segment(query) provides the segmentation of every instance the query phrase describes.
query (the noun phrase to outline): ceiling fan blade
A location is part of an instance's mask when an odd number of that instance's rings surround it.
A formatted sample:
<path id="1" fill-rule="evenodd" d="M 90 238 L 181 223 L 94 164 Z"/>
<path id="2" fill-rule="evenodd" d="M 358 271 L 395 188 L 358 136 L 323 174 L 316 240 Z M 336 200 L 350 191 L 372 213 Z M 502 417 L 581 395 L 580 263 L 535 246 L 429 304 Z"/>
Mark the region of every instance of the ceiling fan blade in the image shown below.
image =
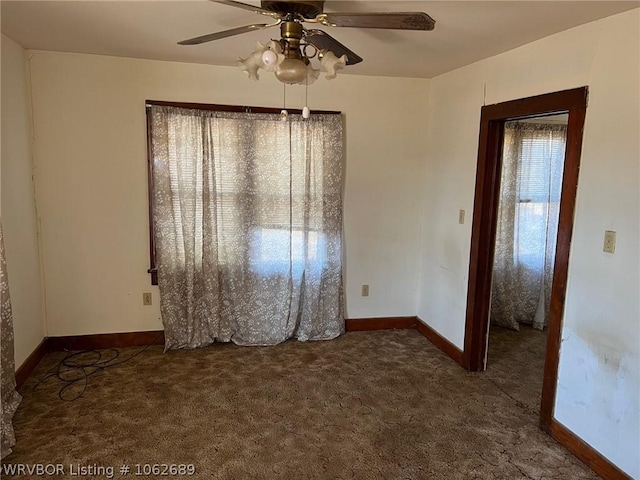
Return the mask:
<path id="1" fill-rule="evenodd" d="M 305 29 L 305 40 L 309 43 L 313 45 L 319 50 L 325 49 L 332 51 L 338 58 L 345 54 L 347 57 L 346 65 L 353 65 L 361 62 L 363 59 L 325 32 L 317 29 Z"/>
<path id="2" fill-rule="evenodd" d="M 178 42 L 179 45 L 196 45 L 232 36 L 262 29 L 277 25 L 277 23 L 272 24 L 254 24 L 209 34 Z"/>
<path id="3" fill-rule="evenodd" d="M 410 30 L 433 30 L 435 26 L 435 20 L 425 13 L 419 12 L 394 12 L 392 13 L 324 13 L 319 16 L 321 23 L 330 26 L 368 28 L 391 29 Z"/>
<path id="4" fill-rule="evenodd" d="M 218 3 L 243 9 L 251 11 L 255 13 L 269 16 L 278 19 L 282 18 L 282 15 L 280 13 L 260 8 L 255 6 L 232 0 L 209 0 L 215 3 Z"/>

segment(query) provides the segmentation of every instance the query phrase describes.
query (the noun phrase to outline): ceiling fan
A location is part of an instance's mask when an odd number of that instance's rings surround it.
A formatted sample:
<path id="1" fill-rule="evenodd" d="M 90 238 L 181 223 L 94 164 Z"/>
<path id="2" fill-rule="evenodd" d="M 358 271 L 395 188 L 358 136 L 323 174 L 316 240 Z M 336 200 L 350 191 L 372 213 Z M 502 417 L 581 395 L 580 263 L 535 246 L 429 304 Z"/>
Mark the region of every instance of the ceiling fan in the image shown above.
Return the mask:
<path id="1" fill-rule="evenodd" d="M 302 23 L 317 24 L 332 27 L 344 27 L 430 31 L 434 29 L 435 22 L 427 13 L 417 12 L 398 12 L 386 13 L 376 12 L 362 13 L 324 12 L 324 0 L 309 1 L 305 0 L 262 0 L 259 7 L 232 0 L 209 0 L 214 2 L 251 11 L 272 18 L 274 22 L 248 25 L 205 35 L 178 42 L 181 45 L 195 45 L 280 25 L 280 40 L 265 45 L 260 44 L 248 59 L 240 59 L 240 66 L 249 73 L 250 78 L 258 79 L 257 70 L 261 68 L 275 72 L 277 78 L 284 83 L 310 83 L 318 77 L 319 71 L 310 66 L 309 60 L 317 54 L 321 62 L 322 70 L 327 73 L 327 78 L 334 78 L 336 69 L 361 62 L 362 58 L 322 30 L 305 28 Z"/>

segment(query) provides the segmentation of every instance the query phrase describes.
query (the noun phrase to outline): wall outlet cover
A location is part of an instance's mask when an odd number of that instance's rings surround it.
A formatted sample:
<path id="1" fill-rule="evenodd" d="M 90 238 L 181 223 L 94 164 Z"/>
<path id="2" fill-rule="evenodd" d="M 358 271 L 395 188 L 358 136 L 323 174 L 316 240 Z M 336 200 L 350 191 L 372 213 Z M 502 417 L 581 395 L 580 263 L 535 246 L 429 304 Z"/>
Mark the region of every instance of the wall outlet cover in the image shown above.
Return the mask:
<path id="1" fill-rule="evenodd" d="M 152 293 L 150 292 L 146 292 L 144 293 L 143 294 L 143 305 L 146 306 L 152 305 Z"/>
<path id="2" fill-rule="evenodd" d="M 605 230 L 604 240 L 603 247 L 603 252 L 612 254 L 615 253 L 616 239 L 616 232 L 611 230 Z"/>

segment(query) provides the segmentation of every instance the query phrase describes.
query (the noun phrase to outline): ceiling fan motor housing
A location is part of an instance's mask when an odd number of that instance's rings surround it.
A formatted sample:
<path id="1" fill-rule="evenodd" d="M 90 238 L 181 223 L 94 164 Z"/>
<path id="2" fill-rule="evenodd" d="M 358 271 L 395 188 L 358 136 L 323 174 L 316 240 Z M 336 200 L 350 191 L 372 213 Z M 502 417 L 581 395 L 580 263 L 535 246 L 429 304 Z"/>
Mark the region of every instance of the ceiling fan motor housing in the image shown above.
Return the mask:
<path id="1" fill-rule="evenodd" d="M 301 59 L 300 46 L 300 42 L 302 35 L 303 28 L 301 24 L 297 22 L 283 22 L 281 25 L 281 32 L 283 51 L 286 58 L 292 58 Z"/>
<path id="2" fill-rule="evenodd" d="M 279 0 L 275 1 L 269 0 L 262 0 L 261 5 L 262 9 L 280 13 L 295 14 L 300 15 L 305 18 L 311 19 L 324 12 L 323 11 L 325 1 L 301 1 Z"/>

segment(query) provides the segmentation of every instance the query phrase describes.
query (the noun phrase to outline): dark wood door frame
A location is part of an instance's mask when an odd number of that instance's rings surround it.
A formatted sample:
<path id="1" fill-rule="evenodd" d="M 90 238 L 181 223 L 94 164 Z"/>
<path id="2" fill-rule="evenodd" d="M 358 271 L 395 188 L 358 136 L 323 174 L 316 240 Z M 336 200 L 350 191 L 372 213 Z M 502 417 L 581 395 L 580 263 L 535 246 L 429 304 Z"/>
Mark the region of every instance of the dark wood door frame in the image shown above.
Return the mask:
<path id="1" fill-rule="evenodd" d="M 490 299 L 499 196 L 504 126 L 505 121 L 550 114 L 568 113 L 567 135 L 556 250 L 548 327 L 540 419 L 541 428 L 548 432 L 551 426 L 555 400 L 562 321 L 564 309 L 571 238 L 572 234 L 584 122 L 587 108 L 588 87 L 574 89 L 516 100 L 482 107 L 481 116 L 475 197 L 473 216 L 463 365 L 470 371 L 480 371 L 485 370 L 489 321 Z"/>

